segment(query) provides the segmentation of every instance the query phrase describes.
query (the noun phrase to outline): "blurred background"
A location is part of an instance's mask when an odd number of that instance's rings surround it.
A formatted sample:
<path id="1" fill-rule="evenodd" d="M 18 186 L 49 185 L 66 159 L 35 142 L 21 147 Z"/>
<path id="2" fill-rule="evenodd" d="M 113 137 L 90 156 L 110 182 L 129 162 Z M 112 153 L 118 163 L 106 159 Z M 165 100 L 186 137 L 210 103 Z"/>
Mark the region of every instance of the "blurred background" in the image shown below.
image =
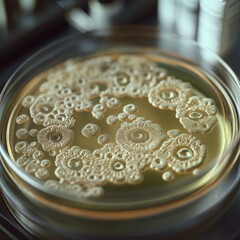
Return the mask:
<path id="1" fill-rule="evenodd" d="M 239 76 L 240 72 L 238 65 L 240 53 L 240 0 L 134 0 L 0 0 L 0 86 L 2 87 L 13 71 L 27 58 L 39 49 L 55 40 L 73 33 L 79 31 L 83 32 L 95 29 L 106 28 L 111 26 L 131 24 L 146 25 L 151 25 L 159 28 L 164 31 L 173 32 L 196 41 L 201 45 L 215 52 L 223 57 Z"/>
<path id="2" fill-rule="evenodd" d="M 204 47 L 214 51 L 226 61 L 240 78 L 240 0 L 0 0 L 0 91 L 15 70 L 28 58 L 43 47 L 63 37 L 79 32 L 83 32 L 120 25 L 134 24 L 135 25 L 148 25 L 156 27 L 163 31 L 176 33 L 197 42 Z M 209 226 L 205 232 L 198 239 L 208 239 L 229 240 L 240 239 L 240 196 L 234 204 L 224 216 L 212 225 Z M 19 226 L 11 216 L 0 198 L 0 239 L 34 239 Z"/>

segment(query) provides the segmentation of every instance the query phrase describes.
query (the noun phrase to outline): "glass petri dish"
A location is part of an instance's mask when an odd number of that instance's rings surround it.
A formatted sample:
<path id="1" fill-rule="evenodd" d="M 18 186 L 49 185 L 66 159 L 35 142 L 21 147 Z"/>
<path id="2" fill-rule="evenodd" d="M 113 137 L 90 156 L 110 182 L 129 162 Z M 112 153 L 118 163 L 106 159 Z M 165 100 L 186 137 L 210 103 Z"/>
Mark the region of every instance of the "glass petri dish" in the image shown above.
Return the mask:
<path id="1" fill-rule="evenodd" d="M 195 224 L 217 217 L 233 200 L 239 184 L 239 111 L 240 91 L 238 79 L 224 61 L 212 53 L 200 47 L 194 42 L 150 28 L 122 27 L 114 29 L 78 34 L 54 43 L 33 56 L 20 67 L 9 80 L 2 93 L 0 105 L 1 149 L 0 147 L 2 171 L 1 188 L 9 208 L 18 221 L 37 238 L 79 239 L 89 237 L 102 239 L 123 238 L 170 237 L 196 233 Z M 202 228 L 208 226 L 202 223 Z"/>

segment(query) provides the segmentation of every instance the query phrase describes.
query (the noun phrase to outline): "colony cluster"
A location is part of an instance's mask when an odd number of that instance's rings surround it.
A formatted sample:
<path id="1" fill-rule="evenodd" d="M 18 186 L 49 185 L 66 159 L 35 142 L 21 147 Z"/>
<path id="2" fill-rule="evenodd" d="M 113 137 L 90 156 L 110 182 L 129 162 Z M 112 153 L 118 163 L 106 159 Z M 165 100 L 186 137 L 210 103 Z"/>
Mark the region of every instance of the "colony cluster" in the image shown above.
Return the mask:
<path id="1" fill-rule="evenodd" d="M 205 158 L 207 149 L 192 133 L 207 133 L 213 128 L 217 121 L 217 109 L 213 100 L 202 96 L 187 82 L 168 75 L 167 71 L 156 63 L 144 57 L 133 55 L 123 55 L 119 57 L 101 56 L 86 60 L 69 60 L 41 74 L 41 83 L 37 95 L 28 95 L 23 98 L 21 104 L 25 112 L 20 112 L 16 119 L 17 124 L 15 150 L 17 164 L 27 172 L 44 181 L 46 186 L 68 192 L 78 197 L 100 196 L 103 192 L 103 186 L 108 183 L 115 184 L 140 184 L 143 180 L 143 173 L 149 169 L 160 172 L 164 181 L 171 181 L 175 178 L 175 174 L 190 173 L 203 163 Z M 122 104 L 122 100 L 126 97 L 132 99 L 145 99 L 154 107 L 160 110 L 176 111 L 176 117 L 188 133 L 183 133 L 176 129 L 164 132 L 161 125 L 143 117 L 139 113 L 141 109 L 135 103 Z M 110 141 L 111 137 L 108 133 L 102 133 L 99 124 L 89 122 L 83 127 L 80 133 L 76 133 L 71 129 L 82 119 L 75 116 L 87 111 L 93 119 L 106 122 L 109 126 L 118 126 L 114 141 Z M 83 148 L 74 141 L 76 134 L 80 134 L 87 138 L 96 138 L 100 146 L 92 151 Z M 108 115 L 110 109 L 121 109 L 117 115 Z M 36 128 L 27 128 L 34 125 Z M 50 169 L 54 169 L 52 174 Z"/>

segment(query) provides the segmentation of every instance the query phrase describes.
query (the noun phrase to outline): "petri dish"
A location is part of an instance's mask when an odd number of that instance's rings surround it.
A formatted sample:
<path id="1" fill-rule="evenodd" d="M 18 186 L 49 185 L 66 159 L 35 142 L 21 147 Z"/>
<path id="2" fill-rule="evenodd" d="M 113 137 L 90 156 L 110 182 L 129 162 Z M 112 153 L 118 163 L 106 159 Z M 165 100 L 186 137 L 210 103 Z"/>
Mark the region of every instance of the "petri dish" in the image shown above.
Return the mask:
<path id="1" fill-rule="evenodd" d="M 0 105 L 1 149 L 0 147 L 2 172 L 1 186 L 7 205 L 15 217 L 30 233 L 41 239 L 74 239 L 151 238 L 182 236 L 196 233 L 196 224 L 216 218 L 223 212 L 222 207 L 230 206 L 239 185 L 239 111 L 240 91 L 238 79 L 225 62 L 212 53 L 200 47 L 194 42 L 150 28 L 120 27 L 113 29 L 89 32 L 68 37 L 52 44 L 33 56 L 20 67 L 9 80 L 2 93 Z M 198 231 L 208 225 L 202 224 Z"/>

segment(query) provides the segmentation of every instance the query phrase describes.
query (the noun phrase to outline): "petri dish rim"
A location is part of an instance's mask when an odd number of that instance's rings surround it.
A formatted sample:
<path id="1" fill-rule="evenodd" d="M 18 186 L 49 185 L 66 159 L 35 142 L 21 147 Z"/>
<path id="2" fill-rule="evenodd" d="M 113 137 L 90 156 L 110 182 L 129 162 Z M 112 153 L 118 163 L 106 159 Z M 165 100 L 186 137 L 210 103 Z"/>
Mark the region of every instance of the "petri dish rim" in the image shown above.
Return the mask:
<path id="1" fill-rule="evenodd" d="M 8 83 L 5 87 L 2 94 L 1 99 L 1 103 L 6 102 L 9 94 L 12 90 L 15 85 L 11 83 L 14 81 L 16 85 L 22 78 L 25 74 L 29 72 L 29 65 L 32 68 L 36 67 L 41 63 L 45 62 L 47 58 L 51 58 L 50 59 L 56 55 L 61 55 L 56 61 L 62 60 L 61 52 L 66 50 L 63 45 L 69 44 L 70 46 L 79 43 L 83 39 L 87 39 L 91 38 L 95 40 L 99 38 L 102 39 L 106 39 L 110 34 L 113 41 L 121 41 L 121 39 L 130 38 L 134 38 L 140 36 L 147 39 L 165 38 L 167 39 L 170 37 L 175 39 L 179 39 L 180 37 L 176 35 L 171 35 L 164 33 L 159 33 L 156 29 L 150 28 L 140 28 L 142 32 L 139 33 L 138 29 L 134 27 L 122 27 L 112 30 L 106 30 L 94 32 L 90 32 L 85 34 L 78 34 L 56 42 L 45 48 L 33 56 L 22 65 L 15 73 L 10 79 Z M 32 186 L 40 191 L 55 197 L 60 197 L 58 191 L 54 192 L 47 189 L 42 185 L 42 183 L 31 176 L 25 174 L 24 170 L 20 168 L 10 159 L 8 153 L 1 142 L 0 151 L 2 156 L 7 165 L 10 166 L 10 169 L 25 182 L 27 182 Z M 227 166 L 228 171 L 225 171 L 220 178 L 214 181 L 205 191 L 197 192 L 195 197 L 187 198 L 183 201 L 178 202 L 180 205 L 184 205 L 186 202 L 193 201 L 198 198 L 202 195 L 206 194 L 206 190 L 208 193 L 212 188 L 221 182 L 231 169 L 231 166 Z M 235 75 L 226 63 L 220 58 L 214 54 L 207 51 L 207 54 L 211 55 L 220 67 L 226 70 L 228 73 L 235 81 L 236 86 L 240 86 Z M 235 156 L 239 154 L 239 144 L 240 138 L 239 133 L 235 137 L 230 148 L 231 149 L 226 149 L 225 154 L 226 156 L 230 153 Z M 182 59 L 181 55 L 174 53 L 170 53 L 167 51 L 161 51 L 163 55 L 165 54 L 171 57 Z M 194 42 L 186 40 L 182 41 L 187 41 L 191 45 L 197 48 L 201 51 L 205 52 L 206 50 L 202 49 Z M 176 203 L 168 206 L 171 208 L 176 208 Z M 3 124 L 1 123 L 2 119 L 1 117 L 0 123 L 2 128 Z M 112 210 L 110 215 L 114 215 L 114 211 L 113 213 Z M 221 84 L 227 89 L 223 82 Z M 70 200 L 71 198 L 66 197 L 67 200 Z M 45 56 L 46 52 L 49 55 Z M 238 175 L 238 182 L 239 180 L 239 173 Z M 64 58 L 68 58 L 65 55 Z M 139 208 L 137 211 L 139 212 Z M 129 210 L 128 215 L 129 217 Z"/>

